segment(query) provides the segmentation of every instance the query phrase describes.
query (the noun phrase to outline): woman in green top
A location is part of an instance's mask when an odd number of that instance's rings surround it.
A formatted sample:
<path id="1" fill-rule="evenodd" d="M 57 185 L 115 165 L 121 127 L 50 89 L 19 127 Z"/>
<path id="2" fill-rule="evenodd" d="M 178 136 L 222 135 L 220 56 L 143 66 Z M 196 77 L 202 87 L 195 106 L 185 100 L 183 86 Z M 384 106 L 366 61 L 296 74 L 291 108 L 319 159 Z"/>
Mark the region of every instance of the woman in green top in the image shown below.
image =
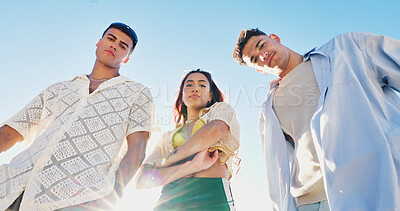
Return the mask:
<path id="1" fill-rule="evenodd" d="M 154 210 L 235 210 L 233 200 L 228 181 L 231 176 L 232 159 L 239 146 L 239 125 L 234 111 L 230 105 L 224 102 L 223 95 L 212 79 L 210 73 L 198 69 L 187 73 L 181 83 L 179 93 L 175 105 L 175 116 L 176 130 L 165 132 L 153 151 L 147 158 L 140 169 L 136 178 L 136 188 L 149 188 L 163 185 L 162 194 Z"/>

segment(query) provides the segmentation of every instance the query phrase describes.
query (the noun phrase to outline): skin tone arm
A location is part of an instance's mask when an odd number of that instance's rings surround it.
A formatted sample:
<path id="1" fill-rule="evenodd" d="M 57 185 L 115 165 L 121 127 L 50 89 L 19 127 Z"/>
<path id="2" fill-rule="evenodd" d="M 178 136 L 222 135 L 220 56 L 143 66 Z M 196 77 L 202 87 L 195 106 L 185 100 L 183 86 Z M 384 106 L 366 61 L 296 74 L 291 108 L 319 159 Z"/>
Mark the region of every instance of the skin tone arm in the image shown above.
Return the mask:
<path id="1" fill-rule="evenodd" d="M 122 191 L 136 173 L 141 165 L 145 157 L 146 148 L 149 137 L 149 132 L 137 132 L 130 134 L 127 138 L 128 148 L 127 152 L 121 161 L 118 169 L 116 173 L 116 180 L 114 190 L 112 194 L 117 194 L 120 198 L 122 195 Z"/>
<path id="2" fill-rule="evenodd" d="M 168 167 L 155 167 L 151 165 L 146 164 L 141 167 L 135 181 L 136 186 L 138 189 L 143 188 L 151 188 L 167 184 L 186 176 L 191 175 L 198 172 L 209 168 L 217 161 L 218 157 L 218 153 L 213 153 L 211 158 L 208 149 L 202 151 L 195 156 L 193 160 L 181 164 Z"/>
<path id="3" fill-rule="evenodd" d="M 122 189 L 126 186 L 136 173 L 141 165 L 145 157 L 146 148 L 149 137 L 149 132 L 138 132 L 131 134 L 127 137 L 128 147 L 128 151 L 124 157 L 121 161 L 119 168 L 116 174 L 116 182 L 120 185 Z"/>
<path id="4" fill-rule="evenodd" d="M 4 152 L 11 148 L 13 146 L 18 142 L 24 140 L 23 136 L 20 134 L 15 130 L 7 125 L 3 125 L 5 126 L 0 127 L 0 153 Z"/>
<path id="5" fill-rule="evenodd" d="M 207 149 L 217 142 L 219 140 L 227 133 L 229 132 L 229 127 L 224 121 L 220 120 L 214 120 L 209 122 L 201 128 L 187 141 L 175 150 L 167 160 L 163 164 L 161 161 L 155 164 L 157 167 L 168 166 L 179 161 L 188 157 L 196 153 Z"/>

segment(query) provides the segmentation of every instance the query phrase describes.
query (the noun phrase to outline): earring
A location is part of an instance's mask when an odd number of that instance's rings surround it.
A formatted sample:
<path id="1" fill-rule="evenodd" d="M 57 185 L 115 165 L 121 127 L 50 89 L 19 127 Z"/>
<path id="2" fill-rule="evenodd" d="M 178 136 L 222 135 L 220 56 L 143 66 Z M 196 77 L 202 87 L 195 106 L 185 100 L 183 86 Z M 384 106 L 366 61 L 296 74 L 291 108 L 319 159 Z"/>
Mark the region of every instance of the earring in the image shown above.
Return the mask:
<path id="1" fill-rule="evenodd" d="M 101 40 L 101 38 L 96 45 L 97 48 L 99 44 L 99 43 Z"/>
<path id="2" fill-rule="evenodd" d="M 129 61 L 129 57 L 128 57 L 122 62 L 125 64 Z"/>

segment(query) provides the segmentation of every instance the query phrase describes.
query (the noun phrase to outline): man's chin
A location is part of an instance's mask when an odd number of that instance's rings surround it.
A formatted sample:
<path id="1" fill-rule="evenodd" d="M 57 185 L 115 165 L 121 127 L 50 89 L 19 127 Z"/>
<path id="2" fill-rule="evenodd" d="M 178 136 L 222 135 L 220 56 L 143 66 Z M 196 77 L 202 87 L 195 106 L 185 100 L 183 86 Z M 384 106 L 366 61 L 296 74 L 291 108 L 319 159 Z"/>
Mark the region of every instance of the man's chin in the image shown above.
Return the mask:
<path id="1" fill-rule="evenodd" d="M 263 67 L 256 68 L 256 71 L 266 74 L 271 74 L 277 76 L 279 76 L 280 75 L 282 71 L 276 66 L 275 68 Z"/>

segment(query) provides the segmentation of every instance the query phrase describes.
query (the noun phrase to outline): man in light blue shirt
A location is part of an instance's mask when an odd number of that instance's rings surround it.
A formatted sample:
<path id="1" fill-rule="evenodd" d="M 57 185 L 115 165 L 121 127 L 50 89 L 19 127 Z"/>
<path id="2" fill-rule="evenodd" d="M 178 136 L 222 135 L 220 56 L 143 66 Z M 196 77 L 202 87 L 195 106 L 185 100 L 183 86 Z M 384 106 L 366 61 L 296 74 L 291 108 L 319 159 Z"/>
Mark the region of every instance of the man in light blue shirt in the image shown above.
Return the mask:
<path id="1" fill-rule="evenodd" d="M 367 33 L 348 33 L 337 36 L 318 49 L 313 49 L 303 56 L 280 44 L 280 38 L 273 34 L 269 36 L 257 29 L 241 31 L 233 56 L 240 64 L 253 67 L 262 72 L 276 74 L 279 78 L 273 81 L 271 89 L 262 105 L 259 124 L 261 143 L 266 163 L 268 194 L 272 210 L 325 210 L 400 210 L 400 99 L 396 93 L 400 91 L 400 41 L 384 36 Z M 305 103 L 309 101 L 314 104 Z"/>

